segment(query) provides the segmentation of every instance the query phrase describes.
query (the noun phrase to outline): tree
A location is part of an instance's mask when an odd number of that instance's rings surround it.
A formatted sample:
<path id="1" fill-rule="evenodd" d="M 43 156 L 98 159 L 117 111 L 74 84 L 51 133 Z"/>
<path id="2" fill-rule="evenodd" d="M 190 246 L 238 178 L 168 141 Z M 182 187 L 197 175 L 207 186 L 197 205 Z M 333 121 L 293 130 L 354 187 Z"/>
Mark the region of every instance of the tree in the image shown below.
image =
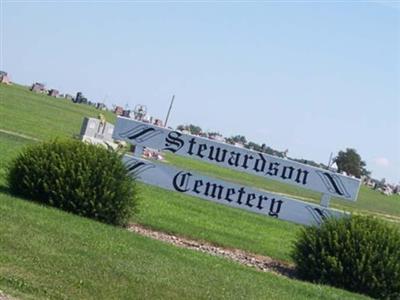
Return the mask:
<path id="1" fill-rule="evenodd" d="M 263 151 L 262 147 L 258 144 L 254 142 L 251 141 L 249 142 L 245 145 L 245 148 L 260 152 L 264 152 Z"/>
<path id="2" fill-rule="evenodd" d="M 200 126 L 192 125 L 194 124 L 189 124 L 188 129 L 191 134 L 196 135 L 200 135 L 198 134 L 202 133 L 202 130 Z"/>
<path id="3" fill-rule="evenodd" d="M 226 139 L 227 143 L 233 144 L 238 143 L 244 145 L 248 144 L 247 143 L 247 138 L 246 140 L 245 136 L 239 135 L 235 135 L 237 136 L 231 136 L 231 137 Z"/>
<path id="4" fill-rule="evenodd" d="M 225 141 L 225 140 L 222 134 L 218 132 L 207 132 L 206 135 L 207 138 L 214 140 Z"/>
<path id="5" fill-rule="evenodd" d="M 199 135 L 203 132 L 202 131 L 201 127 L 191 124 L 187 125 L 179 125 L 177 128 L 177 130 L 184 131 L 182 130 L 186 130 L 190 132 L 191 134 L 195 135 Z"/>
<path id="6" fill-rule="evenodd" d="M 334 160 L 336 163 L 338 167 L 338 171 L 341 172 L 346 172 L 347 174 L 355 176 L 355 177 L 359 178 L 363 175 L 370 174 L 370 172 L 369 171 L 365 169 L 366 163 L 362 161 L 360 156 L 355 149 L 349 148 L 348 148 L 344 151 L 339 151 L 338 155 L 337 156 Z"/>
<path id="7" fill-rule="evenodd" d="M 184 125 L 178 125 L 177 128 L 177 130 L 182 131 L 186 130 L 186 126 Z"/>
<path id="8" fill-rule="evenodd" d="M 370 177 L 371 173 L 370 171 L 365 168 L 366 167 L 366 163 L 363 161 L 360 162 L 361 170 L 361 176 L 363 176 Z"/>

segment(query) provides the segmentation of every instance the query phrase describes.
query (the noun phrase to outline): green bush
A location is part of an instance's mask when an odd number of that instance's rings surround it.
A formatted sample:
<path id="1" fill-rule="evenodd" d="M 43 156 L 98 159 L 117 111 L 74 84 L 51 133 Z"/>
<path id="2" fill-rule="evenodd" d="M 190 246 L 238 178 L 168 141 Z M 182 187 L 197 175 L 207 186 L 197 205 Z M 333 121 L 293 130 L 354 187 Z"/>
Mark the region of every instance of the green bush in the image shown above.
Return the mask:
<path id="1" fill-rule="evenodd" d="M 56 141 L 46 142 L 27 147 L 10 165 L 8 175 L 9 187 L 12 193 L 35 201 L 49 205 L 83 216 L 95 219 L 106 223 L 118 225 L 126 225 L 135 208 L 136 198 L 136 189 L 133 181 L 128 175 L 119 155 L 94 145 L 90 145 L 74 140 Z"/>
<path id="2" fill-rule="evenodd" d="M 381 299 L 400 299 L 400 231 L 392 225 L 371 217 L 352 216 L 340 219 L 329 219 L 319 227 L 309 227 L 304 229 L 296 243 L 292 255 L 295 262 L 298 274 L 302 279 L 346 289 Z"/>

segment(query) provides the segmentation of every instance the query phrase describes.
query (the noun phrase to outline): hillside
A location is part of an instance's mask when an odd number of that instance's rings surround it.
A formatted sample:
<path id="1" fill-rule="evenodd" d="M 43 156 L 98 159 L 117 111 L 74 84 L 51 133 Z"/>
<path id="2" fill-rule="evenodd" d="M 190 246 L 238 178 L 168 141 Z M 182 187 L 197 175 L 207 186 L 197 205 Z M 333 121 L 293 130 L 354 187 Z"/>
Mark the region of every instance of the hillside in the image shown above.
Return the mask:
<path id="1" fill-rule="evenodd" d="M 83 104 L 74 104 L 69 100 L 57 98 L 31 92 L 26 88 L 18 85 L 8 86 L 1 85 L 0 104 L 0 118 L 1 122 L 0 129 L 7 130 L 23 134 L 40 139 L 47 139 L 62 136 L 71 136 L 79 133 L 82 122 L 84 116 L 98 117 L 99 111 L 94 108 Z M 111 122 L 115 121 L 115 115 L 109 112 L 105 112 L 107 120 Z"/>
<path id="2" fill-rule="evenodd" d="M 6 165 L 24 145 L 35 143 L 35 139 L 43 140 L 56 137 L 69 137 L 78 133 L 84 116 L 98 116 L 98 111 L 91 107 L 32 93 L 23 87 L 0 85 L 0 285 L 0 289 L 22 298 L 79 298 L 83 299 L 94 298 L 114 299 L 119 298 L 205 298 L 209 295 L 218 295 L 222 298 L 277 298 L 283 299 L 330 298 L 351 299 L 359 296 L 331 288 L 304 283 L 270 274 L 257 272 L 222 259 L 173 247 L 132 233 L 28 202 L 8 195 L 4 177 Z M 139 212 L 132 221 L 160 230 L 232 248 L 238 248 L 290 262 L 291 244 L 301 226 L 234 209 L 140 184 L 141 198 Z M 214 173 L 222 177 L 239 181 L 254 180 L 241 175 L 227 172 L 223 169 L 210 169 L 203 165 L 190 165 L 173 157 L 168 157 L 170 163 Z M 400 216 L 398 199 L 390 199 L 380 210 L 395 217 Z M 368 192 L 362 189 L 360 197 L 373 198 Z M 269 182 L 268 188 L 272 190 L 281 188 Z M 106 118 L 112 122 L 116 117 L 109 113 Z M 385 206 L 395 206 L 390 210 L 385 210 Z M 297 194 L 297 190 L 289 191 L 280 191 Z M 305 196 L 315 201 L 316 196 Z"/>

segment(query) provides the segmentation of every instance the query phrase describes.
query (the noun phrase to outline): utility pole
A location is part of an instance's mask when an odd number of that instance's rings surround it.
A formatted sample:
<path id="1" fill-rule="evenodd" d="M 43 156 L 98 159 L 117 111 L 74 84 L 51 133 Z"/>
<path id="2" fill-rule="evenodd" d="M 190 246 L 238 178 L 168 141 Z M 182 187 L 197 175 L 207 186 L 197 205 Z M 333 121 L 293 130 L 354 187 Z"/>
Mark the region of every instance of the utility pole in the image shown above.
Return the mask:
<path id="1" fill-rule="evenodd" d="M 164 127 L 167 127 L 167 124 L 169 117 L 172 107 L 174 101 L 175 95 L 173 95 L 171 101 L 168 111 L 167 115 L 165 120 Z"/>
<path id="2" fill-rule="evenodd" d="M 328 163 L 328 170 L 330 170 L 333 156 L 333 152 L 331 152 Z"/>

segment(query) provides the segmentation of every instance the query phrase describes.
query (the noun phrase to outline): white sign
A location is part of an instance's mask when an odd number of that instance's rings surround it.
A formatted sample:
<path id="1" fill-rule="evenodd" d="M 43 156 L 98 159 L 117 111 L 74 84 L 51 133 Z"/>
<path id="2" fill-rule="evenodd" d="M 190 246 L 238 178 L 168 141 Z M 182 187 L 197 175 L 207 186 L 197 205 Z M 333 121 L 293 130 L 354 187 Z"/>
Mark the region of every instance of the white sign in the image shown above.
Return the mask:
<path id="1" fill-rule="evenodd" d="M 286 159 L 281 158 L 266 154 L 245 149 L 199 137 L 186 134 L 123 117 L 118 117 L 114 131 L 113 138 L 117 140 L 124 140 L 133 144 L 169 152 L 221 166 L 275 180 L 320 192 L 326 195 L 338 197 L 348 200 L 356 201 L 360 185 L 360 180 Z"/>
<path id="2" fill-rule="evenodd" d="M 127 155 L 124 155 L 123 160 L 130 174 L 138 180 L 147 184 L 154 185 L 162 188 L 197 197 L 214 202 L 242 209 L 280 219 L 294 222 L 305 225 L 312 225 L 319 224 L 327 217 L 340 217 L 345 215 L 341 212 L 298 200 L 293 199 L 280 195 L 255 189 L 197 174 L 190 171 L 179 169 L 163 164 L 153 162 Z"/>

